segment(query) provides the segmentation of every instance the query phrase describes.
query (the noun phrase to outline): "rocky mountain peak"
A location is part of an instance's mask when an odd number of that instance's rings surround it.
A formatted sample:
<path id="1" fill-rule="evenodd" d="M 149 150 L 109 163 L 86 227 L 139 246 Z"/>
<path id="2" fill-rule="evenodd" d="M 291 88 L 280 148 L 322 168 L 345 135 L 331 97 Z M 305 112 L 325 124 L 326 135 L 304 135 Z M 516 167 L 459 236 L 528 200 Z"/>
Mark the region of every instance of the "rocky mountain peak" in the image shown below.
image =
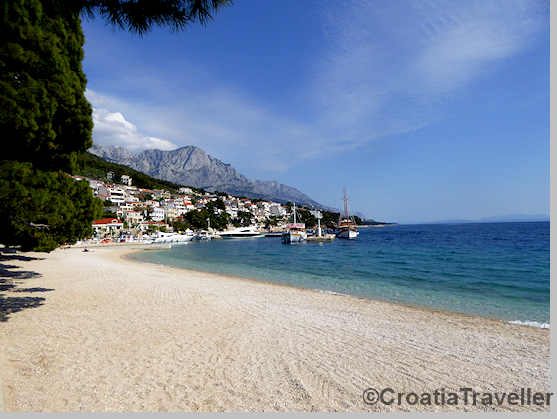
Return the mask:
<path id="1" fill-rule="evenodd" d="M 176 183 L 204 189 L 210 191 L 220 191 L 235 195 L 284 202 L 292 201 L 298 204 L 312 205 L 320 209 L 324 207 L 297 189 L 274 181 L 265 181 L 249 179 L 238 172 L 229 164 L 224 163 L 210 155 L 200 148 L 192 145 L 180 147 L 174 150 L 147 150 L 137 153 L 133 153 L 122 147 L 94 145 L 89 151 L 105 160 L 125 165 L 156 178 L 170 181 Z"/>

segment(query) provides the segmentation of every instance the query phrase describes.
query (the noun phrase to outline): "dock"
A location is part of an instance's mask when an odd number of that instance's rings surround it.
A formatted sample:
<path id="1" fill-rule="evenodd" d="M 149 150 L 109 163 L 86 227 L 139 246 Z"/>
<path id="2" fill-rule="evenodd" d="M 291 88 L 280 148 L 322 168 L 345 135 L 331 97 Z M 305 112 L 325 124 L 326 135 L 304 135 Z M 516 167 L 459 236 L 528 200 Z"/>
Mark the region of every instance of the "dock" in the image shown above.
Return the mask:
<path id="1" fill-rule="evenodd" d="M 280 237 L 282 236 L 282 232 L 266 232 L 268 233 L 264 233 L 264 237 Z"/>
<path id="2" fill-rule="evenodd" d="M 325 234 L 321 236 L 308 236 L 307 239 L 308 242 L 325 242 L 334 240 L 336 237 L 336 235 L 334 234 Z"/>

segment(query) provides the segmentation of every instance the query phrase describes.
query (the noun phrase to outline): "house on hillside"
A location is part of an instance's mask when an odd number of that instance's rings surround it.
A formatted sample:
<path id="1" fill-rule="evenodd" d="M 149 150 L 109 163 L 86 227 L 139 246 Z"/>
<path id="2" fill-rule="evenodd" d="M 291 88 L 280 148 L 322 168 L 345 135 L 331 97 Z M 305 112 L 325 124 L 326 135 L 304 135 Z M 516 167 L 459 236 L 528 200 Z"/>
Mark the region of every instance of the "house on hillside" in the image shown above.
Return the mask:
<path id="1" fill-rule="evenodd" d="M 161 221 L 157 222 L 158 221 L 143 221 L 139 223 L 138 227 L 140 231 L 145 232 L 149 230 L 160 230 L 170 232 L 174 229 L 166 223 Z"/>
<path id="2" fill-rule="evenodd" d="M 143 214 L 137 211 L 127 211 L 125 214 L 125 219 L 128 224 L 128 226 L 133 226 L 138 224 L 144 220 Z"/>
<path id="3" fill-rule="evenodd" d="M 132 177 L 127 175 L 122 175 L 120 180 L 121 184 L 128 186 L 131 186 L 132 184 Z"/>
<path id="4" fill-rule="evenodd" d="M 110 187 L 108 188 L 109 196 L 109 200 L 113 203 L 117 204 L 118 205 L 125 203 L 126 197 L 126 193 L 124 189 L 117 187 Z"/>
<path id="5" fill-rule="evenodd" d="M 156 222 L 163 221 L 165 218 L 165 209 L 161 207 L 154 207 L 151 213 L 150 212 L 150 216 L 153 221 L 158 221 Z"/>
<path id="6" fill-rule="evenodd" d="M 123 228 L 123 223 L 119 219 L 115 218 L 104 218 L 97 220 L 93 221 L 92 225 L 95 236 L 100 237 L 114 236 L 118 234 Z"/>

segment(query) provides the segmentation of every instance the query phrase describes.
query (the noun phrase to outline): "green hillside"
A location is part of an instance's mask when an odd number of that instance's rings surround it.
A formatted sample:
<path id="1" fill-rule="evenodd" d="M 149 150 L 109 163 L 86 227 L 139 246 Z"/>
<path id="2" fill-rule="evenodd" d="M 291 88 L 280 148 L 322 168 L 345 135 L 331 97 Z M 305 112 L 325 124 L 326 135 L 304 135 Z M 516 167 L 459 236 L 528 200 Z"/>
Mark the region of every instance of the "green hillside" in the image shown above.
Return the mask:
<path id="1" fill-rule="evenodd" d="M 122 175 L 127 175 L 132 177 L 133 185 L 140 188 L 151 189 L 164 189 L 175 193 L 180 187 L 188 185 L 179 185 L 168 181 L 157 179 L 123 165 L 115 163 L 109 162 L 88 152 L 84 152 L 78 158 L 78 169 L 75 174 L 101 180 L 106 180 L 106 174 L 111 170 L 114 174 L 114 181 L 117 183 Z M 204 192 L 203 190 L 191 187 L 195 191 L 200 192 Z"/>

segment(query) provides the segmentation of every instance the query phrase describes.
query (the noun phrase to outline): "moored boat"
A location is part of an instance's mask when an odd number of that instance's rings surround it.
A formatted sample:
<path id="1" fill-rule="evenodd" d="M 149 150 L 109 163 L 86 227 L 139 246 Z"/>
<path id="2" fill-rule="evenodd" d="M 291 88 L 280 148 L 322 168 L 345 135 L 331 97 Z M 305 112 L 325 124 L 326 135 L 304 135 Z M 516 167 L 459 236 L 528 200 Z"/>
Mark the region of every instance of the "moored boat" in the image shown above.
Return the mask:
<path id="1" fill-rule="evenodd" d="M 348 209 L 348 199 L 345 188 L 344 193 L 344 217 L 341 219 L 339 219 L 337 232 L 336 237 L 343 239 L 347 239 L 352 240 L 357 238 L 359 234 L 355 221 L 349 216 Z"/>
<path id="2" fill-rule="evenodd" d="M 256 229 L 253 225 L 248 227 L 240 227 L 233 230 L 226 231 L 218 233 L 221 238 L 226 239 L 254 238 L 260 237 L 264 237 L 264 234 Z"/>
<path id="3" fill-rule="evenodd" d="M 293 224 L 287 224 L 285 230 L 282 235 L 282 242 L 287 244 L 296 243 L 302 242 L 307 240 L 307 235 L 305 227 L 305 223 L 296 223 L 296 207 L 294 202 L 293 211 Z"/>
<path id="4" fill-rule="evenodd" d="M 194 238 L 192 230 L 186 230 L 185 234 L 174 233 L 158 232 L 157 236 L 153 239 L 153 243 L 183 243 L 191 241 Z"/>
<path id="5" fill-rule="evenodd" d="M 211 235 L 209 231 L 205 230 L 201 230 L 195 235 L 195 239 L 197 240 L 201 240 L 205 241 L 207 240 L 211 240 Z"/>

